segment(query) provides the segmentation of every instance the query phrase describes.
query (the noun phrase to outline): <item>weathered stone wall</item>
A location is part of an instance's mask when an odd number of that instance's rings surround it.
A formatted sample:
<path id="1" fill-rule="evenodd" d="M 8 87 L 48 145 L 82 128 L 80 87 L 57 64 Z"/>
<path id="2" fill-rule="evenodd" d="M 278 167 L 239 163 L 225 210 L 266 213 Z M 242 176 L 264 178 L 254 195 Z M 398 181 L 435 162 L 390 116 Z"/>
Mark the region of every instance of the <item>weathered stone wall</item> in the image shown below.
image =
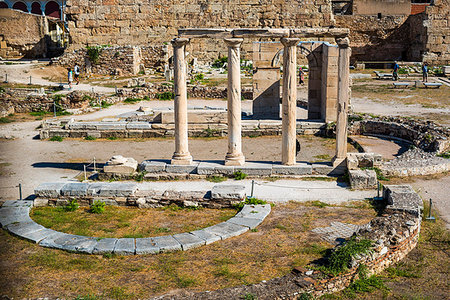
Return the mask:
<path id="1" fill-rule="evenodd" d="M 211 1 L 196 0 L 182 1 L 169 1 L 129 0 L 125 1 L 111 0 L 67 0 L 66 12 L 74 49 L 91 45 L 160 45 L 164 42 L 168 42 L 177 35 L 177 28 L 200 27 L 240 27 L 244 28 L 281 27 L 316 27 L 333 25 L 331 10 L 331 2 L 326 0 L 304 1 L 298 1 L 294 0 L 282 1 L 236 0 L 226 1 L 215 0 Z M 225 57 L 227 48 L 222 40 L 199 39 L 192 42 L 186 49 L 195 57 L 211 60 L 218 57 L 218 52 Z M 247 39 L 242 47 L 244 58 L 247 51 L 251 51 L 251 40 Z"/>
<path id="2" fill-rule="evenodd" d="M 46 36 L 48 27 L 46 17 L 28 14 L 9 9 L 0 9 L 0 57 L 5 58 L 18 58 L 23 56 L 31 58 L 44 56 L 47 50 Z"/>
<path id="3" fill-rule="evenodd" d="M 423 60 L 426 61 L 432 65 L 446 65 L 450 64 L 450 0 L 436 0 L 433 5 L 428 6 L 425 13 L 423 16 L 423 25 L 426 30 L 426 41 Z"/>
<path id="4" fill-rule="evenodd" d="M 353 0 L 353 15 L 376 15 L 380 13 L 383 15 L 409 15 L 411 10 L 411 0 Z"/>

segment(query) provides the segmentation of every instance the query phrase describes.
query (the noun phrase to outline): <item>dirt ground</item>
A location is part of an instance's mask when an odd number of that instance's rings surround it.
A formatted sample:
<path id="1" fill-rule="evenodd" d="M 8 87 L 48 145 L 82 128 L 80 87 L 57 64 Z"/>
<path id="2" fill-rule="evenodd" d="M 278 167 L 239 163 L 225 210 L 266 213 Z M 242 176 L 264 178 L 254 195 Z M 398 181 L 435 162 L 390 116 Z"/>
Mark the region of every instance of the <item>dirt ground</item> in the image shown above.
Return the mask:
<path id="1" fill-rule="evenodd" d="M 276 204 L 271 213 L 257 229 L 239 236 L 190 250 L 156 255 L 126 256 L 119 257 L 73 254 L 58 250 L 47 249 L 9 235 L 6 231 L 0 230 L 0 274 L 0 290 L 3 295 L 16 298 L 58 297 L 73 298 L 80 296 L 102 296 L 109 299 L 123 299 L 148 298 L 169 292 L 175 294 L 186 290 L 210 290 L 245 284 L 255 283 L 288 273 L 293 267 L 304 266 L 309 262 L 322 256 L 327 248 L 333 247 L 322 241 L 319 236 L 309 230 L 318 227 L 325 227 L 337 219 L 343 222 L 361 225 L 366 223 L 376 215 L 372 208 L 352 208 L 329 206 L 321 208 L 316 206 L 290 202 L 286 204 Z"/>

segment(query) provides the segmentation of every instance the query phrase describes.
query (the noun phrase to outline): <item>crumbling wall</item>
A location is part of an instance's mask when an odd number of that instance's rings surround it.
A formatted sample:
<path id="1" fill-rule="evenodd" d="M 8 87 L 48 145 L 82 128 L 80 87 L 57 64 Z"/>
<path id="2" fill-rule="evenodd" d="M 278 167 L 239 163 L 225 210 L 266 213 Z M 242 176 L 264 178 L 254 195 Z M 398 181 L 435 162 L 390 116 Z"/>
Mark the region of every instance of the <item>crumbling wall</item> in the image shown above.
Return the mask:
<path id="1" fill-rule="evenodd" d="M 9 9 L 0 9 L 0 57 L 5 58 L 18 58 L 23 57 L 32 58 L 45 56 L 47 49 L 46 37 L 48 24 L 46 17 L 28 14 Z"/>
<path id="2" fill-rule="evenodd" d="M 327 0 L 305 1 L 290 0 L 275 2 L 270 1 L 262 3 L 258 0 L 241 1 L 237 0 L 223 1 L 218 0 L 208 1 L 201 0 L 175 1 L 164 1 L 130 0 L 126 1 L 110 0 L 67 0 L 66 15 L 74 49 L 90 45 L 159 45 L 169 41 L 176 36 L 178 28 L 201 27 L 240 27 L 245 28 L 282 27 L 326 27 L 334 24 L 331 12 L 331 2 Z M 187 47 L 189 52 L 201 60 L 214 60 L 220 54 L 225 56 L 227 48 L 223 40 L 198 39 L 194 41 Z M 252 50 L 251 43 L 254 40 L 246 39 L 243 47 L 243 55 Z"/>
<path id="3" fill-rule="evenodd" d="M 436 0 L 433 5 L 428 6 L 424 15 L 423 24 L 426 30 L 426 37 L 425 52 L 422 60 L 425 61 L 432 65 L 446 65 L 450 64 L 450 0 Z"/>
<path id="4" fill-rule="evenodd" d="M 385 15 L 409 15 L 411 10 L 411 0 L 353 0 L 353 15 L 376 15 L 380 14 Z"/>

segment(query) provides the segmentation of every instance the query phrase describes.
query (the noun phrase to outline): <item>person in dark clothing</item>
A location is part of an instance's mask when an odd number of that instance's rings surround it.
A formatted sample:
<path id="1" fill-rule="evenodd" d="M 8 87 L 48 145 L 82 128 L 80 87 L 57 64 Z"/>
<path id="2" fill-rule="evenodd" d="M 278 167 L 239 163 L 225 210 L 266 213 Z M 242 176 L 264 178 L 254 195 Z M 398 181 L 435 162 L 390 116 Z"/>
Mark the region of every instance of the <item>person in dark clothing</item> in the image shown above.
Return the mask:
<path id="1" fill-rule="evenodd" d="M 398 80 L 398 76 L 399 66 L 397 62 L 395 60 L 394 64 L 393 73 L 393 80 L 396 80 L 394 81 Z"/>

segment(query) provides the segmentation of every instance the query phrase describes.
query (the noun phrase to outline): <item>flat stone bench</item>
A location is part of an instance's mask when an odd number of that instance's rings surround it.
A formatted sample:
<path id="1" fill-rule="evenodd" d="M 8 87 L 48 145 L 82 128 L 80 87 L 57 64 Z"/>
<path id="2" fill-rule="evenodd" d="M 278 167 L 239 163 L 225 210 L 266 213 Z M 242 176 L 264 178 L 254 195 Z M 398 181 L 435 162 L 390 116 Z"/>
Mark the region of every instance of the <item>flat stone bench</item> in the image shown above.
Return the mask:
<path id="1" fill-rule="evenodd" d="M 245 205 L 241 211 L 233 217 L 226 221 L 212 226 L 191 232 L 176 234 L 168 236 L 163 236 L 143 238 L 103 238 L 89 237 L 63 233 L 46 228 L 38 224 L 31 219 L 29 215 L 31 209 L 33 205 L 33 201 L 24 200 L 20 201 L 13 201 L 9 200 L 4 203 L 0 210 L 0 223 L 3 228 L 15 235 L 33 242 L 45 247 L 64 250 L 72 252 L 90 254 L 97 254 L 114 253 L 120 255 L 129 255 L 152 254 L 180 250 L 184 251 L 193 248 L 212 243 L 221 240 L 240 235 L 262 223 L 271 210 L 270 205 Z"/>
<path id="2" fill-rule="evenodd" d="M 395 82 L 393 83 L 394 87 L 394 88 L 401 87 L 409 87 L 410 83 L 406 82 Z"/>
<path id="3" fill-rule="evenodd" d="M 377 79 L 392 79 L 393 77 L 393 75 L 389 73 L 382 73 L 378 71 L 374 71 L 375 75 L 376 75 Z"/>
<path id="4" fill-rule="evenodd" d="M 425 82 L 423 83 L 425 87 L 426 88 L 431 87 L 440 88 L 442 85 L 442 83 L 431 83 Z"/>

